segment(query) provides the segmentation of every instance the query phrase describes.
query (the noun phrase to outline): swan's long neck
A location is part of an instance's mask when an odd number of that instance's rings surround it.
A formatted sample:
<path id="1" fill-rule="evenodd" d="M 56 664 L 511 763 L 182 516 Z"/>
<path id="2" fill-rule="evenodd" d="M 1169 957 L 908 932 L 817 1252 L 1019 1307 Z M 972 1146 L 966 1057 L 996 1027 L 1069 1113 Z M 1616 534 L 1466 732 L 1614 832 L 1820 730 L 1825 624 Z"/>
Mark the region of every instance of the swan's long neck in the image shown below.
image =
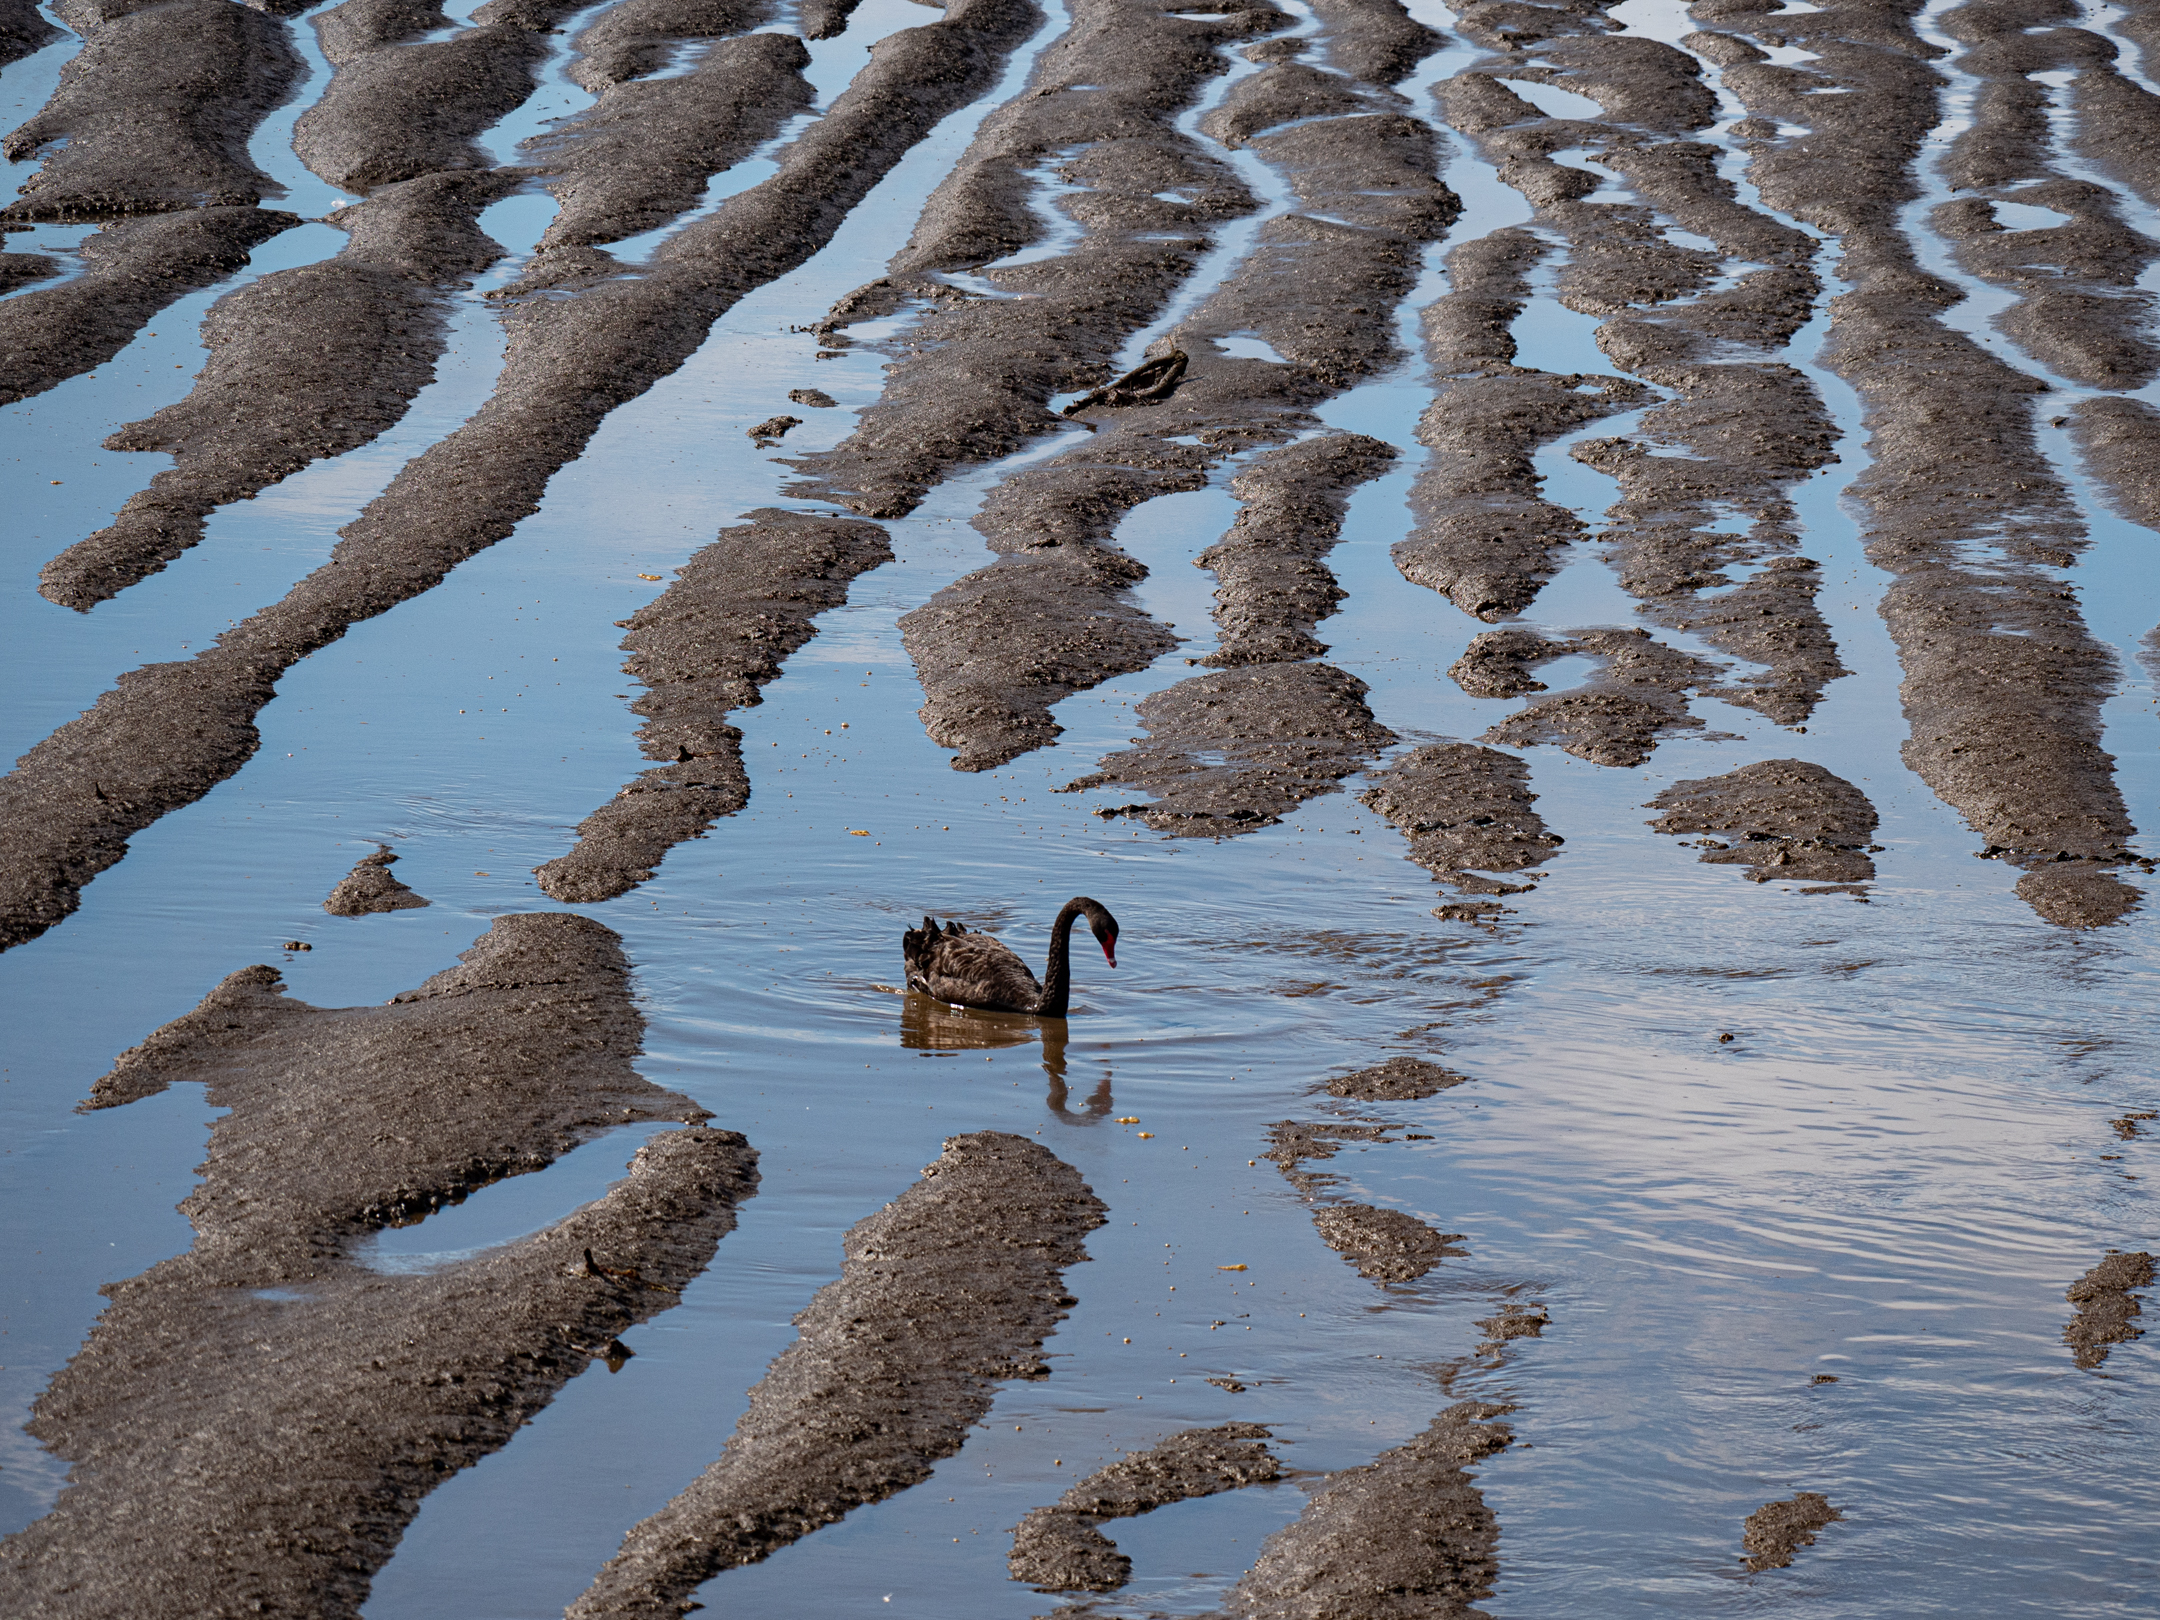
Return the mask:
<path id="1" fill-rule="evenodd" d="M 1076 901 L 1066 903 L 1055 919 L 1043 983 L 1043 993 L 1035 1011 L 1042 1016 L 1062 1017 L 1066 1015 L 1070 988 L 1070 939 L 1075 920 L 1083 909 Z"/>

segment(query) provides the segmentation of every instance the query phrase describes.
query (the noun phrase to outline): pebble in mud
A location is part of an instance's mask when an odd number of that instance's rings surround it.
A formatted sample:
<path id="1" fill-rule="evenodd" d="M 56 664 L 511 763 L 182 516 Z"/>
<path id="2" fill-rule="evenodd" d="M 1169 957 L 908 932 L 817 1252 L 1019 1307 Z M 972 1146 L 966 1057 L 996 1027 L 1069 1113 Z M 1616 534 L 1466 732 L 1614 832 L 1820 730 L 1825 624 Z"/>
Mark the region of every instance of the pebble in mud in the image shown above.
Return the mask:
<path id="1" fill-rule="evenodd" d="M 838 403 L 832 396 L 820 390 L 809 387 L 789 390 L 788 397 L 791 402 L 805 407 L 823 409 L 836 408 Z"/>
<path id="2" fill-rule="evenodd" d="M 779 443 L 788 431 L 802 423 L 802 419 L 788 414 L 766 419 L 746 429 L 745 433 L 760 448 Z"/>
<path id="3" fill-rule="evenodd" d="M 372 854 L 362 857 L 323 902 L 323 909 L 332 915 L 351 917 L 427 907 L 431 902 L 416 893 L 387 870 L 399 857 L 385 844 Z"/>
<path id="4" fill-rule="evenodd" d="M 2134 1291 L 2151 1287 L 2155 1279 L 2155 1259 L 2149 1252 L 2112 1252 L 2069 1287 L 2065 1297 L 2078 1308 L 2075 1318 L 2063 1330 L 2063 1341 L 2072 1348 L 2077 1367 L 2095 1370 L 2103 1364 L 2113 1346 L 2140 1338 L 2144 1330 L 2134 1324 L 2142 1309 Z"/>
<path id="5" fill-rule="evenodd" d="M 799 1337 L 773 1364 L 718 1460 L 663 1509 L 639 1523 L 568 1614 L 574 1620 L 680 1613 L 696 1588 L 721 1570 L 758 1561 L 864 1504 L 880 1501 L 928 1477 L 937 1461 L 955 1453 L 990 1407 L 997 1381 L 1049 1376 L 1040 1349 L 1075 1298 L 1064 1291 L 1063 1271 L 1086 1257 L 1081 1239 L 1103 1223 L 1105 1208 L 1071 1167 L 1024 1137 L 989 1131 L 952 1138 L 914 1187 L 847 1233 L 843 1271 L 795 1318 Z"/>
<path id="6" fill-rule="evenodd" d="M 1853 892 L 1876 875 L 1868 853 L 1879 820 L 1872 804 L 1858 787 L 1820 766 L 1793 758 L 1759 762 L 1717 777 L 1674 782 L 1646 806 L 1666 812 L 1650 826 L 1669 835 L 1723 833 L 1736 836 L 1735 844 L 1705 838 L 1699 858 L 1702 863 L 1740 865 L 1752 882 L 1795 881 L 1805 884 L 1804 893 Z"/>
<path id="7" fill-rule="evenodd" d="M 1282 1468 L 1264 1444 L 1271 1431 L 1251 1422 L 1180 1431 L 1147 1450 L 1124 1455 L 1071 1487 L 1054 1506 L 1030 1510 L 1017 1526 L 1008 1565 L 1013 1577 L 1044 1591 L 1112 1591 L 1125 1584 L 1133 1564 L 1097 1527 L 1102 1520 L 1141 1515 L 1168 1504 L 1280 1479 Z"/>
<path id="8" fill-rule="evenodd" d="M 643 1028 L 616 935 L 589 919 L 550 914 L 504 916 L 453 967 L 384 1006 L 323 1010 L 288 999 L 267 966 L 233 973 L 193 1011 L 124 1053 L 86 1106 L 120 1106 L 180 1082 L 204 1082 L 211 1105 L 231 1110 L 214 1123 L 200 1185 L 181 1206 L 196 1228 L 193 1248 L 107 1290 L 112 1300 L 79 1353 L 37 1400 L 30 1429 L 73 1469 L 52 1511 L 0 1545 L 0 1608 L 11 1614 L 177 1620 L 254 1610 L 352 1618 L 429 1491 L 504 1444 L 628 1327 L 668 1308 L 705 1265 L 756 1185 L 756 1157 L 739 1134 L 695 1126 L 652 1136 L 610 1193 L 540 1233 L 425 1274 L 378 1274 L 353 1258 L 356 1242 L 510 1174 L 539 1170 L 579 1142 L 631 1120 L 700 1120 L 695 1103 L 643 1080 L 633 1068 Z M 609 1275 L 587 1275 L 586 1253 L 601 1255 Z"/>
<path id="9" fill-rule="evenodd" d="M 1513 1435 L 1499 1419 L 1510 1407 L 1464 1401 L 1443 1411 L 1422 1434 L 1365 1465 L 1330 1476 L 1295 1522 L 1268 1538 L 1253 1567 L 1225 1597 L 1223 1620 L 1311 1620 L 1320 1616 L 1351 1616 L 1364 1620 L 1474 1620 L 1472 1604 L 1490 1593 L 1498 1572 L 1499 1525 L 1466 1467 L 1506 1447 Z"/>
<path id="10" fill-rule="evenodd" d="M 1845 1516 L 1820 1493 L 1800 1492 L 1790 1499 L 1770 1502 L 1748 1515 L 1743 1528 L 1744 1563 L 1751 1573 L 1790 1566 L 1798 1549 L 1814 1544 L 1818 1531 Z"/>
<path id="11" fill-rule="evenodd" d="M 768 509 L 754 510 L 694 555 L 667 590 L 628 620 L 626 673 L 648 688 L 632 708 L 647 719 L 639 734 L 646 756 L 670 762 L 641 774 L 579 824 L 577 845 L 536 870 L 542 889 L 559 900 L 590 903 L 615 897 L 648 880 L 670 849 L 748 802 L 750 785 L 741 757 L 741 732 L 727 721 L 732 710 L 759 703 L 759 689 L 779 675 L 783 660 L 812 638 L 815 616 L 844 602 L 855 576 L 892 558 L 889 542 L 877 524 Z"/>
<path id="12" fill-rule="evenodd" d="M 1367 1278 L 1376 1282 L 1401 1284 L 1416 1280 L 1444 1259 L 1469 1252 L 1458 1246 L 1466 1234 L 1441 1232 L 1407 1213 L 1353 1202 L 1326 1205 L 1315 1212 L 1313 1221 L 1322 1239 Z"/>

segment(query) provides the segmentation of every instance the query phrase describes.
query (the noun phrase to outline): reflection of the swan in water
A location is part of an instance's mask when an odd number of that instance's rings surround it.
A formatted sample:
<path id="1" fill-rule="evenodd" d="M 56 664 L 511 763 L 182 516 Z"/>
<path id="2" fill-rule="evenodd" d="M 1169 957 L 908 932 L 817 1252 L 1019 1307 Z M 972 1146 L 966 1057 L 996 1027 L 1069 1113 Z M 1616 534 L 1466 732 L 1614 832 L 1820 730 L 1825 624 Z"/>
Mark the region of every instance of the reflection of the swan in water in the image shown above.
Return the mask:
<path id="1" fill-rule="evenodd" d="M 1074 1123 L 1089 1123 L 1108 1116 L 1113 1105 L 1109 1065 L 1078 1114 L 1069 1109 L 1066 1054 L 1068 1032 L 1066 1020 L 951 1006 L 914 991 L 902 995 L 901 1042 L 905 1049 L 929 1052 L 996 1049 L 1023 1046 L 1039 1040 L 1043 1049 L 1043 1067 L 1049 1079 L 1047 1106 L 1058 1118 Z"/>

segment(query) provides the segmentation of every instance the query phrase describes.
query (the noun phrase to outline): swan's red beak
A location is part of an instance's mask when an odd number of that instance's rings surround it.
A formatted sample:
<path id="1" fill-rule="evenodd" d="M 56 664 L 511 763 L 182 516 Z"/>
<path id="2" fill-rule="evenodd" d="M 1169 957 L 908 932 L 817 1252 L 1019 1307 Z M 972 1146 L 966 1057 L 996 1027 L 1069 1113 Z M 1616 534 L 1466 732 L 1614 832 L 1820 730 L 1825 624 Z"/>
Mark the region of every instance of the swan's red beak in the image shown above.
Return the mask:
<path id="1" fill-rule="evenodd" d="M 1114 968 L 1117 966 L 1114 951 L 1114 939 L 1101 942 L 1104 954 L 1109 965 Z"/>

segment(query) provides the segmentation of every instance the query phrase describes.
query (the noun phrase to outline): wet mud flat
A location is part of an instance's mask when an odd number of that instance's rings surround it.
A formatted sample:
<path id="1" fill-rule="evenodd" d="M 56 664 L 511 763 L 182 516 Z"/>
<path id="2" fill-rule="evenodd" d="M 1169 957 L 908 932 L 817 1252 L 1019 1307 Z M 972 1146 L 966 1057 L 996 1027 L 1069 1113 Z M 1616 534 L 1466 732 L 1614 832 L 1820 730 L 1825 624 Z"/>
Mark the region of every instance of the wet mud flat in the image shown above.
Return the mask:
<path id="1" fill-rule="evenodd" d="M 1959 1599 L 1880 1539 L 1918 1497 L 1872 1446 L 1940 1452 L 2058 1534 L 2135 1540 L 2136 1451 L 2000 1478 L 1962 1390 L 2031 1385 L 2019 1453 L 2061 1458 L 2066 1424 L 2150 1440 L 2150 1025 L 2130 988 L 2151 968 L 2153 571 L 2159 102 L 2142 14 L 2042 3 L 1405 6 L 1396 0 L 952 0 L 939 8 L 736 0 L 78 4 L 0 9 L 0 66 L 55 86 L 0 146 L 23 178 L 0 223 L 36 242 L 0 260 L 0 399 L 98 470 L 89 512 L 28 457 L 10 590 L 43 648 L 144 625 L 136 647 L 0 780 L 0 966 L 53 1010 L 7 1087 L 75 1188 L 107 1186 L 102 1132 L 200 1088 L 213 1120 L 179 1244 L 123 1277 L 73 1258 L 22 1415 L 40 1481 L 0 1548 L 8 1613 L 172 1615 L 455 1611 L 463 1546 L 525 1613 L 842 1612 L 1428 1616 L 1718 1609 L 1732 1582 L 1821 1581 L 1856 1615 Z M 1141 952 L 1083 978 L 1069 1027 L 890 999 L 898 929 L 926 904 L 1032 949 L 1057 899 L 1110 894 Z M 259 505 L 333 515 L 255 602 L 208 594 Z M 458 658 L 522 682 L 454 770 L 443 768 Z M 199 367 L 164 393 L 119 381 L 175 305 L 191 310 Z M 401 1234 L 460 1231 L 525 1188 L 544 1217 L 401 1261 Z M 573 1196 L 571 1170 L 637 1135 L 623 1178 Z M 1649 1468 L 1671 1523 L 1607 1525 Z M 2107 1564 L 2091 1612 L 2135 1613 L 2126 1566 Z M 474 390 L 461 419 L 416 433 L 451 377 Z M 1679 1427 L 1651 1444 L 1630 1411 L 1660 1393 Z M 1920 1299 L 1971 1332 L 1891 1331 Z M 2034 1144 L 2062 1142 L 2075 1170 L 2036 1180 Z"/>

